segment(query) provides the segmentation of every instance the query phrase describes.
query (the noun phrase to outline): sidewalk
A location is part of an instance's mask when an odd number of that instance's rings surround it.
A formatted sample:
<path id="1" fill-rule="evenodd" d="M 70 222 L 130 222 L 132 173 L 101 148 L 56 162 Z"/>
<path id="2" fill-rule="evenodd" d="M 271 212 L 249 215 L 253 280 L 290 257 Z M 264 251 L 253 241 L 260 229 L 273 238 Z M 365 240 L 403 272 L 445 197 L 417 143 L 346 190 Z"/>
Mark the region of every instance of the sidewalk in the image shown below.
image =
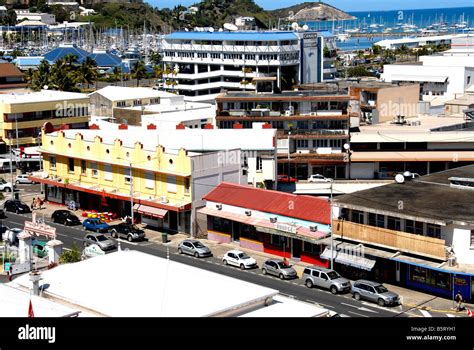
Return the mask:
<path id="1" fill-rule="evenodd" d="M 383 283 L 388 289 L 400 295 L 403 306 L 411 308 L 429 311 L 462 316 L 466 314 L 467 310 L 456 312 L 454 308 L 455 304 L 452 300 L 439 297 L 394 285 Z M 245 251 L 257 261 L 258 266 L 262 266 L 263 262 L 268 259 L 277 257 L 274 255 L 262 252 L 258 252 L 240 247 L 238 243 L 222 243 L 213 241 L 206 239 L 198 239 L 204 244 L 208 246 L 212 251 L 215 258 L 221 259 L 227 250 L 236 249 Z M 170 247 L 176 248 L 181 241 L 190 237 L 186 234 L 179 233 L 173 234 L 167 233 L 168 243 L 162 244 L 162 232 L 151 229 L 147 229 L 145 225 L 138 224 L 138 226 L 144 229 L 148 241 Z M 49 218 L 54 211 L 60 209 L 68 209 L 64 206 L 55 204 L 56 203 L 45 203 L 43 209 L 35 210 L 38 218 L 42 217 Z M 298 276 L 302 276 L 304 268 L 310 264 L 302 262 L 297 262 L 289 260 L 297 272 Z M 77 210 L 73 212 L 82 220 L 82 210 Z M 465 308 L 474 309 L 474 304 L 464 304 Z M 112 225 L 122 222 L 118 219 L 108 223 Z M 30 200 L 35 196 L 29 196 Z"/>

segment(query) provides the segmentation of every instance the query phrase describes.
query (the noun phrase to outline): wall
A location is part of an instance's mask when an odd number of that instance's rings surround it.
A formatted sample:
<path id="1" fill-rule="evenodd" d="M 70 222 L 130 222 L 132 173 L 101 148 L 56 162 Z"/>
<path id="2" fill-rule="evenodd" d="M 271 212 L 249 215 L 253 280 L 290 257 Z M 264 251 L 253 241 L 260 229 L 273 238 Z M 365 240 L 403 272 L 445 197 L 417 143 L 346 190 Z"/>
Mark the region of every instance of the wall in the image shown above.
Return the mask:
<path id="1" fill-rule="evenodd" d="M 474 264 L 474 246 L 471 247 L 470 237 L 471 235 L 471 230 L 474 230 L 474 225 L 468 226 L 450 225 L 446 227 L 442 227 L 442 234 L 445 237 L 447 246 L 452 246 L 457 260 L 457 263 L 462 264 Z"/>
<path id="2" fill-rule="evenodd" d="M 375 165 L 374 163 L 358 163 L 352 162 L 350 165 L 350 177 L 353 179 L 374 179 Z"/>
<path id="3" fill-rule="evenodd" d="M 383 122 L 390 121 L 399 114 L 407 117 L 418 116 L 418 111 L 419 89 L 419 84 L 408 85 L 396 86 L 388 88 L 383 88 L 378 91 L 377 100 L 378 122 Z"/>

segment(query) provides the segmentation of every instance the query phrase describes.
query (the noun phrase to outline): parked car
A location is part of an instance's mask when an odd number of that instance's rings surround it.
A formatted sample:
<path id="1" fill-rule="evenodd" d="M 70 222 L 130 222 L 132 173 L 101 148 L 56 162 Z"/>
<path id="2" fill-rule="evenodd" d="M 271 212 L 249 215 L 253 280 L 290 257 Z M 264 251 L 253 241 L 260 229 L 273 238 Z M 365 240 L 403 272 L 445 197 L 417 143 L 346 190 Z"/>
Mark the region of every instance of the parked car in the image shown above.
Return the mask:
<path id="1" fill-rule="evenodd" d="M 105 222 L 97 218 L 88 218 L 83 221 L 82 224 L 85 230 L 95 231 L 96 232 L 108 232 L 110 228 L 110 226 Z"/>
<path id="2" fill-rule="evenodd" d="M 19 228 L 9 228 L 2 234 L 2 238 L 4 242 L 11 246 L 18 246 L 19 242 L 18 235 L 23 232 L 23 229 Z"/>
<path id="3" fill-rule="evenodd" d="M 3 179 L 0 179 L 0 191 L 12 192 L 14 188 L 11 182 L 8 182 Z"/>
<path id="4" fill-rule="evenodd" d="M 289 265 L 282 260 L 273 259 L 269 259 L 263 263 L 262 272 L 264 275 L 268 274 L 276 276 L 283 280 L 284 279 L 289 279 L 298 277 L 295 269 L 290 265 Z"/>
<path id="5" fill-rule="evenodd" d="M 178 253 L 181 254 L 185 254 L 192 255 L 197 258 L 202 257 L 212 256 L 212 253 L 210 249 L 199 241 L 198 240 L 186 239 L 179 243 L 178 248 Z"/>
<path id="6" fill-rule="evenodd" d="M 32 250 L 34 255 L 35 253 L 38 257 L 43 258 L 49 255 L 48 246 L 45 244 L 48 242 L 44 241 L 35 239 L 33 240 L 32 241 Z"/>
<path id="7" fill-rule="evenodd" d="M 352 296 L 357 300 L 363 299 L 377 303 L 381 306 L 392 305 L 397 305 L 401 302 L 398 294 L 391 292 L 384 286 L 380 283 L 366 280 L 358 280 L 353 283 L 351 290 Z"/>
<path id="8" fill-rule="evenodd" d="M 322 175 L 318 174 L 314 174 L 310 176 L 307 181 L 310 182 L 314 183 L 321 182 L 331 182 L 332 180 L 331 178 L 327 178 Z"/>
<path id="9" fill-rule="evenodd" d="M 51 216 L 52 222 L 62 224 L 68 226 L 80 225 L 81 223 L 80 219 L 73 213 L 67 210 L 55 210 Z"/>
<path id="10" fill-rule="evenodd" d="M 105 251 L 115 249 L 116 247 L 114 241 L 107 237 L 103 234 L 99 233 L 92 233 L 86 235 L 83 243 L 85 247 L 86 247 L 92 244 L 97 244 L 101 249 Z"/>
<path id="11" fill-rule="evenodd" d="M 278 182 L 285 183 L 293 183 L 297 181 L 297 179 L 293 177 L 286 175 L 279 175 L 277 176 Z"/>
<path id="12" fill-rule="evenodd" d="M 237 250 L 232 250 L 225 253 L 222 259 L 224 265 L 231 265 L 239 267 L 243 270 L 246 269 L 253 268 L 257 267 L 257 263 L 255 259 L 251 257 L 244 252 Z"/>
<path id="13" fill-rule="evenodd" d="M 0 208 L 0 218 L 6 218 L 5 211 L 4 210 Z"/>
<path id="14" fill-rule="evenodd" d="M 9 212 L 13 212 L 18 214 L 23 213 L 30 213 L 31 211 L 30 207 L 25 203 L 19 200 L 7 200 L 4 204 L 4 210 Z"/>
<path id="15" fill-rule="evenodd" d="M 130 242 L 134 241 L 135 240 L 143 240 L 145 237 L 145 231 L 139 228 L 135 225 L 124 223 L 119 223 L 121 224 L 114 225 L 110 227 L 110 232 L 113 238 L 125 238 Z"/>
<path id="16" fill-rule="evenodd" d="M 312 288 L 314 286 L 330 290 L 332 294 L 336 294 L 339 292 L 349 291 L 351 288 L 351 284 L 349 280 L 339 275 L 336 271 L 316 266 L 310 266 L 305 268 L 303 274 L 303 279 L 305 284 L 308 288 Z"/>
<path id="17" fill-rule="evenodd" d="M 26 174 L 20 174 L 22 175 L 17 175 L 16 178 L 15 183 L 16 185 L 21 184 L 33 184 L 36 182 L 34 182 L 28 178 L 30 176 Z"/>

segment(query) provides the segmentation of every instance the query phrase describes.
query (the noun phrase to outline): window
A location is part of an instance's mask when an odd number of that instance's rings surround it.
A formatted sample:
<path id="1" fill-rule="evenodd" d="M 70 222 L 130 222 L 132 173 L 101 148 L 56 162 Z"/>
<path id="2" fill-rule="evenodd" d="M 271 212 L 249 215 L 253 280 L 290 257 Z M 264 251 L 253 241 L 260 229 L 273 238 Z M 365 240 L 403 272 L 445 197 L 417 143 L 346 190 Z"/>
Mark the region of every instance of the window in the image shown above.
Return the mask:
<path id="1" fill-rule="evenodd" d="M 56 157 L 54 156 L 50 156 L 49 159 L 50 165 L 50 169 L 56 169 Z"/>
<path id="2" fill-rule="evenodd" d="M 386 227 L 385 226 L 385 216 L 380 214 L 377 214 L 376 222 L 376 226 L 382 228 Z"/>
<path id="3" fill-rule="evenodd" d="M 423 225 L 424 226 L 423 222 L 415 222 L 415 234 L 422 235 L 424 234 L 424 229 Z"/>
<path id="4" fill-rule="evenodd" d="M 428 224 L 427 227 L 427 235 L 430 237 L 437 238 L 441 238 L 441 229 L 440 225 L 430 224 Z"/>
<path id="5" fill-rule="evenodd" d="M 400 231 L 401 227 L 401 222 L 400 218 L 392 217 L 393 216 L 388 216 L 387 223 L 387 228 L 393 230 Z"/>
<path id="6" fill-rule="evenodd" d="M 320 278 L 324 280 L 328 280 L 328 278 L 326 274 L 325 273 L 321 273 L 320 276 Z"/>
<path id="7" fill-rule="evenodd" d="M 154 189 L 155 180 L 154 178 L 154 174 L 151 172 L 145 172 L 145 187 L 148 189 Z"/>
<path id="8" fill-rule="evenodd" d="M 90 163 L 91 173 L 92 171 L 92 177 L 98 177 L 97 163 L 93 162 L 94 163 Z"/>
<path id="9" fill-rule="evenodd" d="M 105 164 L 103 169 L 104 171 L 104 179 L 108 181 L 113 181 L 112 166 L 108 164 Z"/>
<path id="10" fill-rule="evenodd" d="M 311 274 L 313 277 L 319 277 L 320 275 L 319 271 L 313 270 Z"/>
<path id="11" fill-rule="evenodd" d="M 185 193 L 188 194 L 190 193 L 190 180 L 189 178 L 185 178 L 184 181 L 185 189 Z"/>
<path id="12" fill-rule="evenodd" d="M 142 101 L 139 99 L 135 100 L 133 102 L 134 107 L 135 106 L 140 106 L 142 105 Z"/>
<path id="13" fill-rule="evenodd" d="M 86 175 L 87 173 L 87 167 L 86 162 L 85 160 L 81 160 L 81 173 L 82 175 Z"/>
<path id="14" fill-rule="evenodd" d="M 117 103 L 117 107 L 126 107 L 126 101 L 118 101 Z"/>
<path id="15" fill-rule="evenodd" d="M 129 168 L 124 168 L 124 180 L 125 184 L 130 184 L 131 182 L 132 175 L 130 170 L 132 169 Z"/>
<path id="16" fill-rule="evenodd" d="M 74 160 L 73 158 L 69 158 L 68 161 L 68 172 L 74 172 Z"/>
<path id="17" fill-rule="evenodd" d="M 364 213 L 360 211 L 354 210 L 352 212 L 352 222 L 359 223 L 359 224 L 363 224 L 364 222 Z"/>
<path id="18" fill-rule="evenodd" d="M 296 147 L 299 148 L 308 148 L 308 140 L 296 140 Z"/>
<path id="19" fill-rule="evenodd" d="M 167 191 L 172 193 L 176 193 L 177 191 L 176 181 L 176 177 L 174 176 L 168 175 L 167 178 Z"/>
<path id="20" fill-rule="evenodd" d="M 261 157 L 257 157 L 256 160 L 256 169 L 257 171 L 261 171 L 262 169 L 262 159 Z"/>
<path id="21" fill-rule="evenodd" d="M 470 244 L 471 248 L 474 248 L 474 230 L 471 230 L 470 237 Z"/>

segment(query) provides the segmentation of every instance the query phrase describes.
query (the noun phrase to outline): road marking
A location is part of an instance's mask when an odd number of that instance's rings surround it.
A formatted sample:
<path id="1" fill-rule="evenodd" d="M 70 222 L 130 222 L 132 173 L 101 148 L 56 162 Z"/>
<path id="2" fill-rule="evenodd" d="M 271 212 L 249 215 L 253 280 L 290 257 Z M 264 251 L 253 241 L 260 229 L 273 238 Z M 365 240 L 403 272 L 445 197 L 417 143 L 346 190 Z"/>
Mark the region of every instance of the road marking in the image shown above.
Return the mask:
<path id="1" fill-rule="evenodd" d="M 137 246 L 138 245 L 140 245 L 136 242 L 130 242 L 126 240 L 118 239 L 116 239 L 117 242 L 124 243 Z"/>
<path id="2" fill-rule="evenodd" d="M 428 311 L 424 310 L 419 310 L 421 314 L 425 317 L 432 317 L 432 316 Z"/>
<path id="3" fill-rule="evenodd" d="M 349 315 L 343 314 L 339 314 L 341 318 L 342 317 L 351 317 Z"/>
<path id="4" fill-rule="evenodd" d="M 343 305 L 344 305 L 359 309 L 361 307 L 353 305 L 342 302 L 340 303 Z"/>
<path id="5" fill-rule="evenodd" d="M 351 313 L 359 316 L 368 318 L 369 316 L 354 312 L 350 311 L 347 312 L 350 313 Z"/>
<path id="6" fill-rule="evenodd" d="M 457 317 L 451 314 L 446 313 L 447 317 Z"/>
<path id="7" fill-rule="evenodd" d="M 378 313 L 377 311 L 368 309 L 369 308 L 361 307 L 360 306 L 359 310 L 368 312 L 377 313 Z"/>

